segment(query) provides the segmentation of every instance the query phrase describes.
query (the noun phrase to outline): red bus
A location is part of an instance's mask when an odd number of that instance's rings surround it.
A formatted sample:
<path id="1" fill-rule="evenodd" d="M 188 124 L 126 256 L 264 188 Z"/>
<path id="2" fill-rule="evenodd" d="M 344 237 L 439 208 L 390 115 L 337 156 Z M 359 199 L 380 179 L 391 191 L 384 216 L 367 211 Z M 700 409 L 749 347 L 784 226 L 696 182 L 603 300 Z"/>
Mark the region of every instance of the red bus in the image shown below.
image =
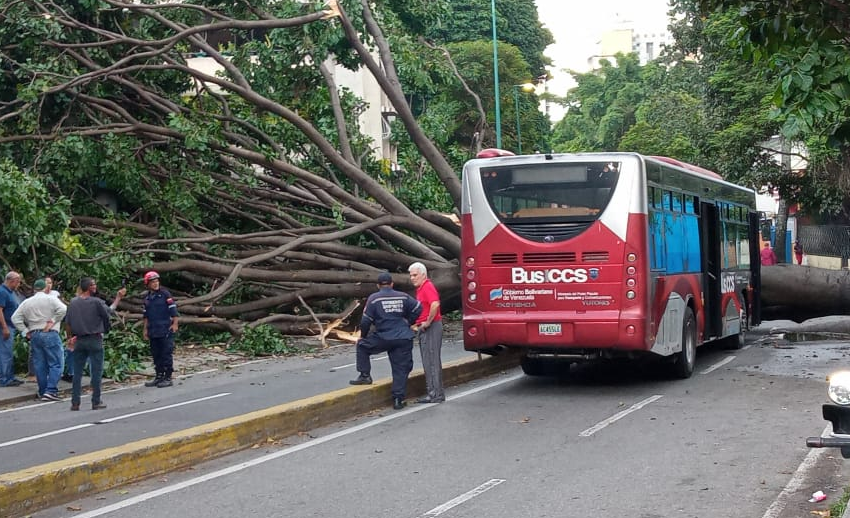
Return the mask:
<path id="1" fill-rule="evenodd" d="M 493 354 L 505 348 L 522 350 L 522 369 L 531 376 L 551 373 L 550 365 L 606 358 L 667 357 L 672 375 L 685 379 L 693 373 L 697 346 L 721 338 L 734 348 L 743 346 L 745 329 L 759 323 L 759 287 L 760 273 L 758 225 L 754 190 L 729 183 L 711 171 L 668 158 L 626 153 L 543 154 L 518 156 L 487 149 L 465 165 L 463 172 L 461 261 L 464 349 Z"/>

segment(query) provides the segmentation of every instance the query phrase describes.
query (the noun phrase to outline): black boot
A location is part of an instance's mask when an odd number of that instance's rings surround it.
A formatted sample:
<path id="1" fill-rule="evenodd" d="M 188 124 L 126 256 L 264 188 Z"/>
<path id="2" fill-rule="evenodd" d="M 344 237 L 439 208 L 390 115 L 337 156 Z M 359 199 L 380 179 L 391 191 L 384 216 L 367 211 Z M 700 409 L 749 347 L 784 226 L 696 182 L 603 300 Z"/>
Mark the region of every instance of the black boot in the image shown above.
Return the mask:
<path id="1" fill-rule="evenodd" d="M 406 407 L 406 403 L 403 398 L 394 398 L 393 401 L 393 407 L 395 410 L 399 410 L 404 408 Z"/>
<path id="2" fill-rule="evenodd" d="M 357 379 L 353 380 L 349 380 L 351 385 L 371 385 L 373 381 L 370 375 L 361 372 Z"/>
<path id="3" fill-rule="evenodd" d="M 171 387 L 173 385 L 171 373 L 169 372 L 168 372 L 164 374 L 162 378 L 156 386 L 159 388 Z"/>
<path id="4" fill-rule="evenodd" d="M 144 384 L 145 387 L 156 387 L 162 381 L 164 377 L 164 373 L 160 372 L 157 372 L 156 375 L 155 379 L 149 381 Z"/>

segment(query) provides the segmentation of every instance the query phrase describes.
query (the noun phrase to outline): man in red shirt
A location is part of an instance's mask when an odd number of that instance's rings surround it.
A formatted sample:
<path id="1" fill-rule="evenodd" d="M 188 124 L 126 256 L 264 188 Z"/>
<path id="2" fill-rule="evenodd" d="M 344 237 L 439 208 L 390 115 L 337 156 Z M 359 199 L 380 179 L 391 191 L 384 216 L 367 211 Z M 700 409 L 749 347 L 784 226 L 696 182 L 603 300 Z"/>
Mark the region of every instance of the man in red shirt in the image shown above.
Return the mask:
<path id="1" fill-rule="evenodd" d="M 442 380 L 442 365 L 441 358 L 442 336 L 442 327 L 439 295 L 431 280 L 427 276 L 427 270 L 423 263 L 415 262 L 408 269 L 412 283 L 417 288 L 416 297 L 422 306 L 422 312 L 414 324 L 414 328 L 418 333 L 422 362 L 425 373 L 427 392 L 426 396 L 418 399 L 416 403 L 441 403 L 445 401 L 445 395 Z"/>

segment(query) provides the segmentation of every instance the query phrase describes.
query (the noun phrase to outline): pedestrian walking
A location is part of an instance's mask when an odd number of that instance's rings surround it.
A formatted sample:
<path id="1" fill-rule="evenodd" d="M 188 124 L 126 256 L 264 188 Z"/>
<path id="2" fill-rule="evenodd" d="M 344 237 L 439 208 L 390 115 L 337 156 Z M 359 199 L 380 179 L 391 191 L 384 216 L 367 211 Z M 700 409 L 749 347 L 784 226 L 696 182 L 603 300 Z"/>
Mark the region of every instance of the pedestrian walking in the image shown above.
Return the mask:
<path id="1" fill-rule="evenodd" d="M 772 265 L 776 265 L 778 261 L 776 256 L 769 242 L 765 242 L 763 248 L 760 253 L 760 257 L 761 265 L 766 266 Z"/>
<path id="2" fill-rule="evenodd" d="M 56 297 L 50 296 L 46 291 L 46 279 L 38 279 L 33 284 L 34 294 L 22 302 L 12 316 L 12 322 L 17 330 L 25 336 L 30 345 L 38 390 L 37 395 L 39 399 L 46 401 L 60 401 L 58 386 L 63 366 L 63 343 L 58 330 L 60 323 L 65 316 L 68 307 Z"/>
<path id="3" fill-rule="evenodd" d="M 388 353 L 392 374 L 392 383 L 391 390 L 394 409 L 399 410 L 406 406 L 405 399 L 408 376 L 413 367 L 412 353 L 414 333 L 412 326 L 422 311 L 422 306 L 416 299 L 404 293 L 394 290 L 392 276 L 384 271 L 377 278 L 379 291 L 368 296 L 361 321 L 361 336 L 356 345 L 356 367 L 359 374 L 358 378 L 349 382 L 353 385 L 367 385 L 372 384 L 370 356 L 383 352 Z"/>
<path id="4" fill-rule="evenodd" d="M 427 277 L 427 270 L 424 264 L 419 261 L 410 265 L 408 269 L 411 281 L 416 288 L 416 298 L 422 306 L 422 310 L 413 327 L 418 336 L 422 363 L 425 374 L 427 393 L 415 402 L 420 403 L 441 403 L 445 401 L 445 396 L 442 380 L 442 365 L 441 358 L 442 336 L 442 320 L 440 308 L 440 300 L 438 292 L 432 281 Z"/>
<path id="5" fill-rule="evenodd" d="M 91 405 L 93 410 L 107 408 L 101 397 L 101 387 L 104 359 L 103 337 L 110 329 L 109 311 L 105 303 L 93 295 L 97 288 L 95 279 L 84 276 L 79 282 L 80 294 L 71 300 L 66 316 L 66 334 L 68 338 L 68 345 L 73 351 L 74 372 L 78 374 L 73 377 L 72 387 L 71 410 L 78 411 L 80 407 L 82 386 L 82 374 L 86 361 L 90 362 Z"/>
<path id="6" fill-rule="evenodd" d="M 793 248 L 797 264 L 802 266 L 804 257 L 803 256 L 803 249 L 802 245 L 799 240 L 795 240 Z"/>
<path id="7" fill-rule="evenodd" d="M 18 272 L 10 271 L 5 275 L 4 282 L 0 287 L 0 387 L 20 386 L 23 381 L 15 377 L 13 348 L 15 333 L 15 329 L 11 319 L 19 304 L 16 291 L 21 282 L 21 276 Z"/>
<path id="8" fill-rule="evenodd" d="M 154 271 L 148 271 L 144 276 L 144 282 L 148 289 L 144 302 L 143 316 L 144 321 L 143 332 L 144 339 L 149 341 L 156 374 L 155 379 L 146 382 L 144 386 L 162 388 L 172 386 L 174 335 L 178 329 L 178 316 L 176 302 L 168 290 L 161 287 L 159 274 Z"/>

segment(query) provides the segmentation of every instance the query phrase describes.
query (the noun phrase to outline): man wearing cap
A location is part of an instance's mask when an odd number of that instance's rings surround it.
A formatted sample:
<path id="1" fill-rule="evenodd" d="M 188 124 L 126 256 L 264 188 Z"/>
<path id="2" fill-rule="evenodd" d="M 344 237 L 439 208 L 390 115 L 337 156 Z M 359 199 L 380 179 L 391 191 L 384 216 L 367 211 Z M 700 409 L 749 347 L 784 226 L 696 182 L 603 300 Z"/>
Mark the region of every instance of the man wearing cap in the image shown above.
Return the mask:
<path id="1" fill-rule="evenodd" d="M 174 335 L 178 329 L 178 316 L 176 302 L 168 290 L 161 288 L 159 274 L 153 270 L 145 274 L 144 281 L 148 289 L 144 299 L 143 318 L 143 335 L 145 340 L 149 340 L 156 374 L 155 379 L 146 382 L 144 386 L 162 388 L 172 386 Z"/>
<path id="2" fill-rule="evenodd" d="M 393 278 L 388 272 L 382 272 L 378 277 L 379 291 L 368 296 L 361 321 L 361 337 L 356 346 L 356 367 L 360 374 L 358 378 L 349 382 L 353 385 L 367 385 L 372 383 L 370 356 L 383 352 L 388 353 L 393 379 L 391 389 L 394 409 L 402 409 L 407 405 L 404 401 L 408 376 L 413 367 L 412 353 L 414 333 L 411 327 L 422 311 L 422 306 L 415 298 L 393 289 Z"/>
<path id="3" fill-rule="evenodd" d="M 62 399 L 58 394 L 58 384 L 63 370 L 63 343 L 58 331 L 60 321 L 65 317 L 67 306 L 56 297 L 52 297 L 45 292 L 46 284 L 45 279 L 38 279 L 33 283 L 34 295 L 23 301 L 14 313 L 11 320 L 15 327 L 30 343 L 34 369 L 38 387 L 38 397 L 44 401 L 58 401 Z"/>

